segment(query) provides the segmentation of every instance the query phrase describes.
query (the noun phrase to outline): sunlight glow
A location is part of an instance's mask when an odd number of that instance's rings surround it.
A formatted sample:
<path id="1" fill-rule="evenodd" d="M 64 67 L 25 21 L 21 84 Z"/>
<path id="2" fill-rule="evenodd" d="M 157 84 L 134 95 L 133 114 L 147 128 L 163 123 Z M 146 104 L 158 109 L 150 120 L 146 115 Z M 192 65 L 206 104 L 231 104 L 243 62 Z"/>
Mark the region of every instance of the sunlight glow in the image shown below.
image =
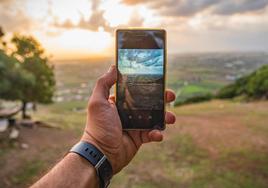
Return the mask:
<path id="1" fill-rule="evenodd" d="M 88 19 L 91 16 L 92 12 L 90 8 L 91 6 L 88 0 L 79 0 L 75 1 L 71 0 L 67 0 L 61 1 L 63 0 L 58 0 L 56 1 L 51 1 L 51 13 L 54 15 L 52 15 L 56 21 L 57 21 L 61 23 L 65 22 L 66 20 L 70 20 L 73 24 L 77 24 L 80 20 L 82 16 L 84 19 Z"/>
<path id="2" fill-rule="evenodd" d="M 138 13 L 144 20 L 144 25 L 155 26 L 159 24 L 160 22 L 159 16 L 158 16 L 150 9 L 143 5 L 140 5 L 138 8 L 137 14 Z"/>
<path id="3" fill-rule="evenodd" d="M 193 29 L 197 29 L 201 26 L 202 22 L 202 16 L 200 15 L 195 16 L 194 18 L 190 19 L 188 23 L 190 27 L 191 26 Z"/>
<path id="4" fill-rule="evenodd" d="M 54 58 L 59 59 L 69 59 L 74 57 L 78 58 L 84 58 L 102 56 L 107 56 L 107 54 L 112 52 L 111 51 L 112 38 L 111 34 L 103 31 L 102 32 L 100 27 L 100 31 L 96 32 L 91 31 L 83 29 L 73 29 L 64 31 L 60 34 L 55 36 L 55 37 L 44 35 L 40 32 L 36 33 L 35 35 L 42 43 L 47 50 L 48 48 L 48 53 L 53 55 Z"/>
<path id="5" fill-rule="evenodd" d="M 182 7 L 183 3 L 172 1 L 168 3 L 153 1 L 130 0 L 126 1 L 120 0 L 27 0 L 20 1 L 12 0 L 0 0 L 4 6 L 0 6 L 0 14 L 1 26 L 10 34 L 16 32 L 36 37 L 48 52 L 58 59 L 75 58 L 83 58 L 91 56 L 114 55 L 114 49 L 115 37 L 113 31 L 117 28 L 133 27 L 160 28 L 166 29 L 168 33 L 168 45 L 169 51 L 176 53 L 197 51 L 218 51 L 237 48 L 243 50 L 253 49 L 252 50 L 260 49 L 267 51 L 267 42 L 268 14 L 268 7 L 259 7 L 258 10 L 253 7 L 248 6 L 249 10 L 238 10 L 233 13 L 228 11 L 223 14 L 216 13 L 213 7 L 220 6 L 222 3 L 213 3 L 210 8 L 199 9 L 199 3 L 193 13 L 188 15 L 183 12 L 184 8 L 187 14 L 188 6 Z M 176 6 L 181 6 L 182 12 L 176 12 Z"/>
<path id="6" fill-rule="evenodd" d="M 108 21 L 111 27 L 115 27 L 119 25 L 127 24 L 128 20 L 129 21 L 133 8 L 130 7 L 119 3 L 120 2 L 114 1 L 105 1 L 107 2 L 103 3 L 102 8 L 103 9 L 105 10 L 104 14 L 104 18 Z"/>
<path id="7" fill-rule="evenodd" d="M 100 52 L 109 46 L 109 45 L 111 38 L 110 34 L 102 31 L 96 32 L 92 32 L 87 30 L 79 29 L 73 29 L 63 33 L 58 39 L 61 44 L 67 49 L 78 50 L 83 49 L 87 50 L 92 53 L 92 52 L 96 53 Z"/>

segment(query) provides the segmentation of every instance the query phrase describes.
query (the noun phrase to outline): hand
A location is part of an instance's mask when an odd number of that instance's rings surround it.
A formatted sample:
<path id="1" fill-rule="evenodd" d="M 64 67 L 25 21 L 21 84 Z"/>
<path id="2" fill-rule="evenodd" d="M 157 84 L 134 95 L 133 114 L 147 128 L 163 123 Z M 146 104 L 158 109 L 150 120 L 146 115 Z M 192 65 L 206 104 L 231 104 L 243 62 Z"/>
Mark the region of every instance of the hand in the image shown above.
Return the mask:
<path id="1" fill-rule="evenodd" d="M 88 111 L 87 122 L 84 133 L 81 140 L 86 141 L 93 144 L 105 154 L 111 163 L 113 170 L 114 175 L 118 172 L 130 162 L 135 155 L 142 144 L 154 141 L 158 142 L 162 141 L 163 137 L 162 133 L 158 130 L 144 131 L 122 131 L 122 126 L 115 103 L 115 99 L 113 95 L 109 97 L 109 91 L 116 81 L 116 70 L 115 66 L 111 66 L 108 72 L 98 79 L 97 83 L 94 89 L 88 104 Z M 165 116 L 165 120 L 167 124 L 173 124 L 175 121 L 175 116 L 170 112 L 166 112 Z M 166 101 L 170 102 L 175 100 L 175 96 L 174 92 L 168 90 L 166 93 Z"/>

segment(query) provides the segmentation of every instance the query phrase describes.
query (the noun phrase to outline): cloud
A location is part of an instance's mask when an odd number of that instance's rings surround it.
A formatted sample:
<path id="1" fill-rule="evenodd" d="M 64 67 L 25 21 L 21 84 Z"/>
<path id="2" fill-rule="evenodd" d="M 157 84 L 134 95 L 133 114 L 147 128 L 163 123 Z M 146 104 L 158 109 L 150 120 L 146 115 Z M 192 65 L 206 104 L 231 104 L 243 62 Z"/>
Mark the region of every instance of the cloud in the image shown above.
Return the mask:
<path id="1" fill-rule="evenodd" d="M 197 13 L 202 11 L 220 2 L 220 0 L 187 0 L 182 1 L 173 1 L 174 4 L 170 3 L 170 7 L 165 7 L 162 11 L 162 12 L 164 15 L 173 16 L 188 17 L 196 14 Z M 164 6 L 163 4 L 162 6 Z"/>
<path id="2" fill-rule="evenodd" d="M 224 15 L 230 15 L 240 13 L 252 12 L 262 10 L 266 8 L 268 4 L 268 0 L 245 0 L 237 2 L 235 1 L 226 1 L 222 2 L 220 6 L 215 7 L 213 13 Z"/>
<path id="3" fill-rule="evenodd" d="M 138 12 L 136 11 L 133 12 L 127 24 L 120 24 L 119 26 L 115 27 L 110 26 L 109 22 L 104 18 L 104 16 L 105 10 L 100 9 L 100 5 L 101 1 L 99 0 L 91 0 L 92 4 L 91 9 L 92 9 L 92 13 L 91 17 L 87 20 L 83 17 L 81 17 L 80 21 L 76 24 L 72 23 L 71 20 L 66 20 L 66 21 L 62 23 L 54 22 L 53 25 L 60 28 L 67 28 L 65 29 L 78 28 L 85 29 L 93 31 L 97 31 L 101 28 L 103 28 L 103 30 L 108 32 L 113 33 L 116 28 L 119 27 L 125 27 L 130 26 L 135 27 L 139 27 L 143 25 L 144 20 Z"/>
<path id="4" fill-rule="evenodd" d="M 268 4 L 268 0 L 211 0 L 169 0 L 165 1 L 161 0 L 157 0 L 151 1 L 147 0 L 141 1 L 143 0 L 122 0 L 123 3 L 130 5 L 146 4 L 149 7 L 153 9 L 163 16 L 191 17 L 192 16 L 203 11 L 208 10 L 213 14 L 225 15 L 229 15 L 241 13 L 253 12 L 265 9 Z"/>
<path id="5" fill-rule="evenodd" d="M 0 26 L 2 26 L 4 30 L 15 32 L 23 31 L 27 30 L 31 28 L 33 24 L 30 18 L 25 15 L 22 9 L 14 9 L 14 6 L 16 6 L 20 7 L 20 3 L 17 2 L 13 0 L 1 0 L 0 3 Z"/>
<path id="6" fill-rule="evenodd" d="M 137 11 L 134 11 L 131 16 L 129 21 L 128 22 L 127 26 L 128 25 L 132 27 L 139 27 L 143 26 L 144 20 L 144 18 L 140 15 L 139 14 Z"/>
<path id="7" fill-rule="evenodd" d="M 108 23 L 104 18 L 103 13 L 104 15 L 104 10 L 101 10 L 100 7 L 100 0 L 92 0 L 92 12 L 93 12 L 89 20 L 87 21 L 82 18 L 79 23 L 78 26 L 79 27 L 89 29 L 95 31 L 97 31 L 99 28 L 100 27 L 104 28 L 104 30 L 109 31 L 111 30 L 111 28 Z"/>
<path id="8" fill-rule="evenodd" d="M 52 24 L 57 27 L 69 29 L 72 28 L 79 28 L 88 29 L 93 31 L 97 31 L 100 27 L 104 28 L 106 31 L 110 31 L 111 29 L 109 26 L 109 25 L 103 16 L 104 12 L 104 11 L 99 8 L 100 6 L 100 0 L 94 0 L 90 1 L 92 2 L 91 8 L 92 10 L 92 14 L 89 20 L 87 20 L 83 17 L 81 17 L 79 23 L 77 24 L 72 23 L 71 20 L 67 19 L 66 21 L 62 23 L 59 23 L 56 21 Z M 90 10 L 90 7 L 89 8 Z"/>

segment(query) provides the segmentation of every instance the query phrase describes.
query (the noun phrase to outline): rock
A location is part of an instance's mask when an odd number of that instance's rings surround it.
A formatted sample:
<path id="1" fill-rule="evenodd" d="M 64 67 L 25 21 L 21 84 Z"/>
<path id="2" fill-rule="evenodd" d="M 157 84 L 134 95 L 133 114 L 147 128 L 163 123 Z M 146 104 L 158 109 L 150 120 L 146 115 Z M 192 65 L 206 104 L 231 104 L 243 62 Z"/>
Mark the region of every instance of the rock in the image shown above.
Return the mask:
<path id="1" fill-rule="evenodd" d="M 8 124 L 9 124 L 7 119 L 0 119 L 0 132 L 5 132 L 8 128 Z"/>
<path id="2" fill-rule="evenodd" d="M 26 143 L 21 143 L 21 148 L 24 149 L 28 149 L 29 147 L 30 146 Z"/>
<path id="3" fill-rule="evenodd" d="M 9 138 L 12 139 L 17 139 L 19 135 L 19 130 L 16 128 L 12 128 L 11 133 L 10 131 Z"/>

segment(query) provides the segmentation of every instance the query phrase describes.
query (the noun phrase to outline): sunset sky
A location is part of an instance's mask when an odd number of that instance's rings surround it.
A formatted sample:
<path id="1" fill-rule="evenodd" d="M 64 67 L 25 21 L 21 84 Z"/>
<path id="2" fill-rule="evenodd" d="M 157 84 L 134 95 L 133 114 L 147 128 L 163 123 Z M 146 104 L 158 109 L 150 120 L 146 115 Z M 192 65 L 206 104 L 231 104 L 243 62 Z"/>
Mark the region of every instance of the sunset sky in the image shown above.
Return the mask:
<path id="1" fill-rule="evenodd" d="M 158 27 L 166 29 L 168 33 L 168 53 L 178 53 L 222 51 L 268 51 L 268 0 L 53 0 L 0 0 L 0 24 L 6 33 L 10 34 L 16 32 L 32 35 L 38 39 L 49 53 L 56 59 L 68 59 L 83 58 L 95 56 L 111 56 L 114 52 L 114 31 L 116 28 L 133 27 Z"/>

